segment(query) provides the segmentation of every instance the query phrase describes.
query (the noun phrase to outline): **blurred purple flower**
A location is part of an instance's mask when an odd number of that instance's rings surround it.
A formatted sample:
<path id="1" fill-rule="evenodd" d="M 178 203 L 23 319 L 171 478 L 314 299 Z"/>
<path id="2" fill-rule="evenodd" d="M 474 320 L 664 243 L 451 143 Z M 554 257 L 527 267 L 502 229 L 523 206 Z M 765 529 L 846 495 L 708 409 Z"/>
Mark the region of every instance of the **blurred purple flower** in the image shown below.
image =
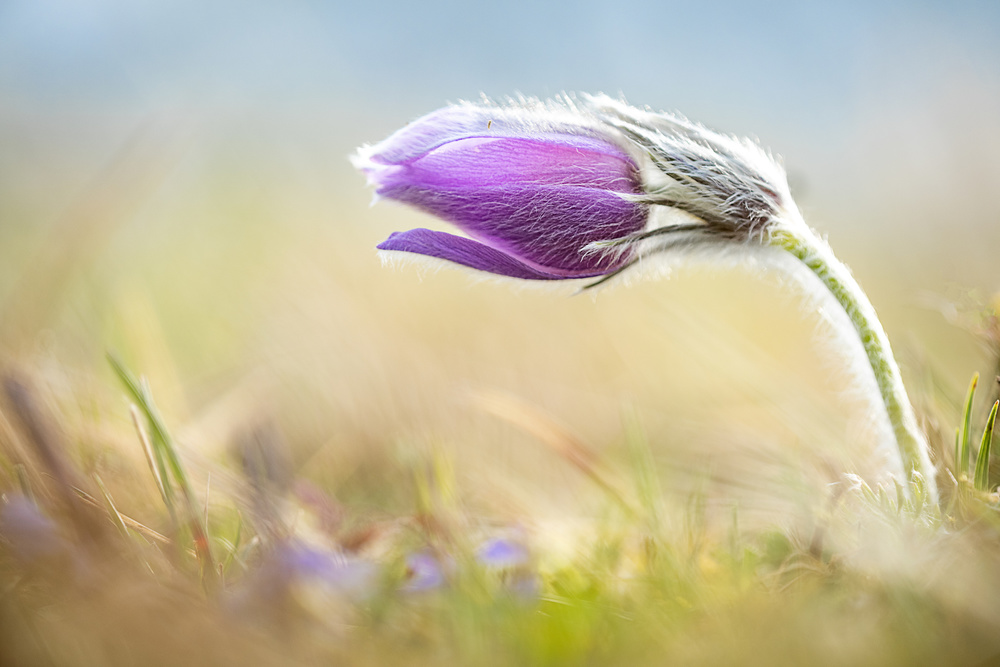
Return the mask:
<path id="1" fill-rule="evenodd" d="M 501 538 L 494 538 L 483 544 L 477 551 L 477 558 L 484 566 L 496 568 L 516 568 L 524 566 L 529 563 L 530 556 L 525 546 L 512 540 Z"/>
<path id="2" fill-rule="evenodd" d="M 439 559 L 430 552 L 424 551 L 411 554 L 406 558 L 406 565 L 408 577 L 407 582 L 402 589 L 408 592 L 420 592 L 434 590 L 443 587 L 446 581 L 445 570 Z"/>
<path id="3" fill-rule="evenodd" d="M 355 558 L 347 558 L 332 552 L 297 544 L 288 544 L 278 549 L 275 555 L 275 566 L 282 568 L 298 582 L 310 586 L 316 586 L 356 599 L 363 598 L 373 591 L 377 582 L 378 566 L 372 562 Z"/>
<path id="4" fill-rule="evenodd" d="M 375 593 L 381 568 L 374 562 L 345 557 L 339 553 L 306 545 L 292 539 L 274 547 L 231 595 L 229 603 L 234 610 L 251 613 L 265 609 L 277 609 L 291 598 L 297 598 L 303 592 L 333 600 L 344 599 L 358 602 Z"/>
<path id="5" fill-rule="evenodd" d="M 352 160 L 376 188 L 376 195 L 403 202 L 455 224 L 468 238 L 421 228 L 394 234 L 378 246 L 380 250 L 410 252 L 450 261 L 487 272 L 524 279 L 552 280 L 599 276 L 614 272 L 628 262 L 631 251 L 598 252 L 589 244 L 623 240 L 646 228 L 649 207 L 635 198 L 643 193 L 637 164 L 616 132 L 586 115 L 571 112 L 568 107 L 527 102 L 503 107 L 468 103 L 446 107 L 414 121 L 377 145 L 362 147 Z"/>
<path id="6" fill-rule="evenodd" d="M 57 524 L 40 510 L 34 502 L 22 495 L 14 495 L 7 498 L 6 502 L 0 504 L 0 535 L 14 557 L 25 565 L 31 565 L 60 559 L 69 553 L 69 545 L 60 532 Z"/>
<path id="7" fill-rule="evenodd" d="M 522 542 L 510 538 L 498 537 L 489 540 L 480 546 L 476 553 L 477 560 L 489 570 L 499 574 L 507 591 L 516 597 L 526 600 L 536 599 L 540 589 L 540 580 L 532 565 L 531 553 Z"/>

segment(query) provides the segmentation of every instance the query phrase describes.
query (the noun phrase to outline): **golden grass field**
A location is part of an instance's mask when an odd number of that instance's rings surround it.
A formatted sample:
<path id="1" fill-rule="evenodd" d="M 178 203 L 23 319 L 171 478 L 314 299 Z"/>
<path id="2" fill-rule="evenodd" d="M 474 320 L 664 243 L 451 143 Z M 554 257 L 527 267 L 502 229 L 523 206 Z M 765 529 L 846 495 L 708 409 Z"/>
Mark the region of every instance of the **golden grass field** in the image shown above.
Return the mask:
<path id="1" fill-rule="evenodd" d="M 875 487 L 882 471 L 872 413 L 826 320 L 770 255 L 675 258 L 647 277 L 588 292 L 480 278 L 462 270 L 409 264 L 383 266 L 373 247 L 393 230 L 441 224 L 390 203 L 369 208 L 370 193 L 345 156 L 403 119 L 368 118 L 353 110 L 288 117 L 79 114 L 33 116 L 7 110 L 0 224 L 0 374 L 23 387 L 81 488 L 140 525 L 89 547 L 51 469 L 40 459 L 22 409 L 8 397 L 0 409 L 0 489 L 7 497 L 29 488 L 60 524 L 91 574 L 26 569 L 7 550 L 2 561 L 3 650 L 15 664 L 283 664 L 471 664 L 623 664 L 624 659 L 685 664 L 903 664 L 978 661 L 999 650 L 995 502 L 904 518 L 846 488 L 844 472 L 859 473 Z M 948 171 L 920 180 L 927 156 L 882 149 L 893 158 L 880 166 L 859 159 L 841 187 L 787 166 L 806 183 L 802 209 L 852 267 L 880 310 L 941 467 L 947 468 L 966 384 L 974 370 L 982 374 L 974 424 L 981 434 L 998 360 L 995 320 L 997 205 L 991 194 L 999 129 L 986 123 L 977 144 L 952 127 L 926 141 L 938 163 L 979 167 L 971 179 Z M 245 438 L 272 433 L 293 479 L 319 489 L 339 508 L 338 529 L 328 533 L 303 497 L 272 498 L 287 531 L 313 543 L 391 565 L 420 545 L 468 544 L 499 531 L 514 531 L 529 543 L 541 582 L 540 600 L 510 609 L 496 590 L 460 579 L 438 597 L 413 599 L 381 593 L 363 604 L 295 591 L 295 611 L 244 622 L 227 615 L 223 592 L 204 593 L 183 531 L 170 524 L 132 423 L 127 396 L 105 357 L 110 351 L 145 378 L 181 453 L 225 574 L 224 593 L 252 580 L 266 548 L 243 554 L 231 540 L 266 534 L 235 453 Z M 871 136 L 906 143 L 877 118 L 843 152 L 853 157 Z M 145 529 L 168 536 L 174 551 L 150 538 Z M 115 513 L 97 511 L 112 533 Z M 650 557 L 648 541 L 670 556 Z"/>

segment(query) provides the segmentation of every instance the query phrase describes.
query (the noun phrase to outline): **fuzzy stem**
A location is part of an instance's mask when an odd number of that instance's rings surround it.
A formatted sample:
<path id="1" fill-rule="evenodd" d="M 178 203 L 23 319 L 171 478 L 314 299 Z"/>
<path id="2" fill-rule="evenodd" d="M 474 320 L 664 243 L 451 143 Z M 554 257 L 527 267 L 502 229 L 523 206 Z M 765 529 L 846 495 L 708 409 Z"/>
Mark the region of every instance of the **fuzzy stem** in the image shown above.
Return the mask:
<path id="1" fill-rule="evenodd" d="M 923 483 L 929 497 L 936 503 L 938 497 L 934 469 L 930 461 L 927 443 L 919 428 L 887 336 L 870 301 L 845 264 L 837 258 L 827 244 L 799 220 L 792 224 L 777 226 L 770 235 L 770 243 L 787 251 L 799 260 L 815 274 L 845 310 L 864 347 L 894 434 L 900 458 L 906 473 L 919 472 L 923 477 Z"/>

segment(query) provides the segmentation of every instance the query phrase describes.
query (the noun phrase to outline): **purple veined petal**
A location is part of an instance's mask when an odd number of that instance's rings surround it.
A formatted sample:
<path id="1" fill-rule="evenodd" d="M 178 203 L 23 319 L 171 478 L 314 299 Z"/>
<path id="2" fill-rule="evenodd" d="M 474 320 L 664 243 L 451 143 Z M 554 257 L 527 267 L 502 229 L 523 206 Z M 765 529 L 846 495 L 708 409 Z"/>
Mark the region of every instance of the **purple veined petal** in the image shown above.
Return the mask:
<path id="1" fill-rule="evenodd" d="M 535 137 L 551 143 L 593 146 L 595 142 L 618 154 L 622 152 L 610 138 L 607 129 L 603 129 L 578 114 L 568 117 L 566 108 L 555 110 L 536 103 L 505 107 L 464 103 L 442 108 L 413 121 L 374 146 L 368 146 L 360 150 L 356 159 L 357 166 L 364 168 L 365 163 L 384 164 L 405 164 L 455 140 L 478 137 Z"/>
<path id="2" fill-rule="evenodd" d="M 442 232 L 419 228 L 403 232 L 396 232 L 376 247 L 381 250 L 413 253 L 450 261 L 471 268 L 499 275 L 523 279 L 544 280 L 552 280 L 566 278 L 564 276 L 545 273 L 529 266 L 495 249 L 473 240 Z"/>
<path id="3" fill-rule="evenodd" d="M 359 153 L 360 159 L 378 164 L 403 164 L 420 157 L 451 141 L 472 136 L 483 136 L 492 129 L 492 120 L 486 108 L 469 105 L 443 107 L 408 124 L 374 146 L 364 147 Z M 497 123 L 498 133 L 501 125 Z"/>
<path id="4" fill-rule="evenodd" d="M 631 260 L 631 252 L 591 252 L 594 242 L 621 240 L 645 228 L 650 209 L 629 196 L 643 193 L 638 166 L 620 135 L 569 100 L 553 103 L 526 100 L 506 106 L 461 104 L 438 110 L 412 123 L 377 145 L 360 149 L 353 162 L 366 174 L 379 196 L 400 201 L 457 225 L 471 240 L 422 230 L 391 236 L 379 249 L 411 252 L 444 259 L 491 273 L 526 279 L 562 279 L 595 277 L 613 272 Z"/>
<path id="5" fill-rule="evenodd" d="M 467 234 L 543 274 L 563 278 L 590 277 L 607 274 L 625 263 L 627 257 L 604 254 L 587 254 L 582 251 L 590 243 L 624 238 L 643 229 L 648 219 L 648 208 L 616 193 L 575 186 L 545 186 L 508 184 L 469 190 L 461 188 L 425 188 L 415 185 L 401 186 L 385 192 L 384 196 L 403 202 L 455 224 Z M 515 273 L 492 271 L 516 277 L 528 277 Z M 457 260 L 452 260 L 476 268 L 490 269 Z"/>
<path id="6" fill-rule="evenodd" d="M 556 143 L 545 137 L 517 138 L 495 138 L 473 137 L 457 139 L 408 163 L 375 167 L 368 170 L 370 181 L 377 186 L 377 194 L 383 195 L 401 186 L 414 185 L 430 189 L 441 188 L 480 188 L 509 183 L 531 185 L 571 185 L 624 193 L 639 193 L 636 163 L 626 154 L 604 143 L 581 136 L 575 145 Z"/>

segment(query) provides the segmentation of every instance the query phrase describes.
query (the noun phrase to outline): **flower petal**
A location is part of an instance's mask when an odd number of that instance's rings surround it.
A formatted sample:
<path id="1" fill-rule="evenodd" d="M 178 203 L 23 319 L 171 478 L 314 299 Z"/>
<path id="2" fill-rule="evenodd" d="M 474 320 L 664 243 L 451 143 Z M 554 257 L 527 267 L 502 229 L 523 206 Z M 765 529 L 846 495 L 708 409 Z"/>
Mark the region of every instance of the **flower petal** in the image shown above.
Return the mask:
<path id="1" fill-rule="evenodd" d="M 505 276 L 523 279 L 550 280 L 570 277 L 547 273 L 531 267 L 500 251 L 476 241 L 442 232 L 438 232 L 426 229 L 414 229 L 404 232 L 395 232 L 386 240 L 377 246 L 380 250 L 408 252 L 446 260 L 475 269 Z"/>
<path id="2" fill-rule="evenodd" d="M 409 592 L 421 592 L 442 588 L 447 582 L 445 570 L 438 558 L 428 552 L 418 552 L 407 557 L 406 564 L 409 576 L 409 580 L 403 589 Z"/>
<path id="3" fill-rule="evenodd" d="M 367 163 L 385 164 L 405 164 L 455 140 L 479 137 L 516 137 L 535 136 L 549 142 L 571 146 L 601 144 L 614 151 L 619 152 L 608 139 L 610 131 L 561 105 L 549 106 L 539 102 L 526 102 L 522 104 L 504 107 L 466 103 L 441 108 L 414 121 L 375 145 L 362 148 L 355 159 L 357 166 L 364 169 Z"/>
<path id="4" fill-rule="evenodd" d="M 60 534 L 57 524 L 45 514 L 30 499 L 14 493 L 6 501 L 0 504 L 0 535 L 8 544 L 13 555 L 27 565 L 41 560 L 57 558 L 68 553 L 69 546 Z"/>
<path id="5" fill-rule="evenodd" d="M 519 183 L 541 185 L 572 185 L 625 193 L 637 193 L 637 166 L 630 157 L 605 143 L 579 136 L 574 145 L 553 142 L 549 137 L 508 138 L 472 137 L 455 140 L 406 164 L 377 166 L 368 170 L 369 179 L 378 187 L 377 193 L 383 195 L 399 184 L 414 184 L 429 188 L 445 187 L 472 188 L 488 187 L 503 183 Z"/>
<path id="6" fill-rule="evenodd" d="M 593 277 L 613 272 L 629 261 L 632 252 L 624 245 L 616 252 L 591 252 L 595 242 L 622 240 L 646 228 L 649 206 L 636 200 L 644 192 L 637 162 L 625 137 L 591 113 L 577 108 L 571 99 L 556 102 L 523 100 L 506 106 L 463 104 L 450 106 L 418 119 L 378 144 L 360 149 L 353 161 L 368 177 L 378 196 L 395 199 L 453 223 L 480 245 L 446 235 L 394 237 L 381 246 L 411 246 L 402 249 L 447 259 L 499 274 L 538 279 Z"/>
<path id="7" fill-rule="evenodd" d="M 628 200 L 616 193 L 579 186 L 550 186 L 518 183 L 475 188 L 449 188 L 410 183 L 387 188 L 382 195 L 411 205 L 455 224 L 472 237 L 545 273 L 566 277 L 580 277 L 606 274 L 625 262 L 622 256 L 586 254 L 580 251 L 590 243 L 622 238 L 641 230 L 646 224 L 649 210 L 643 205 Z"/>
<path id="8" fill-rule="evenodd" d="M 494 538 L 480 546 L 476 555 L 480 562 L 489 567 L 500 568 L 512 568 L 524 565 L 530 562 L 530 556 L 526 547 L 520 543 L 506 538 Z"/>

